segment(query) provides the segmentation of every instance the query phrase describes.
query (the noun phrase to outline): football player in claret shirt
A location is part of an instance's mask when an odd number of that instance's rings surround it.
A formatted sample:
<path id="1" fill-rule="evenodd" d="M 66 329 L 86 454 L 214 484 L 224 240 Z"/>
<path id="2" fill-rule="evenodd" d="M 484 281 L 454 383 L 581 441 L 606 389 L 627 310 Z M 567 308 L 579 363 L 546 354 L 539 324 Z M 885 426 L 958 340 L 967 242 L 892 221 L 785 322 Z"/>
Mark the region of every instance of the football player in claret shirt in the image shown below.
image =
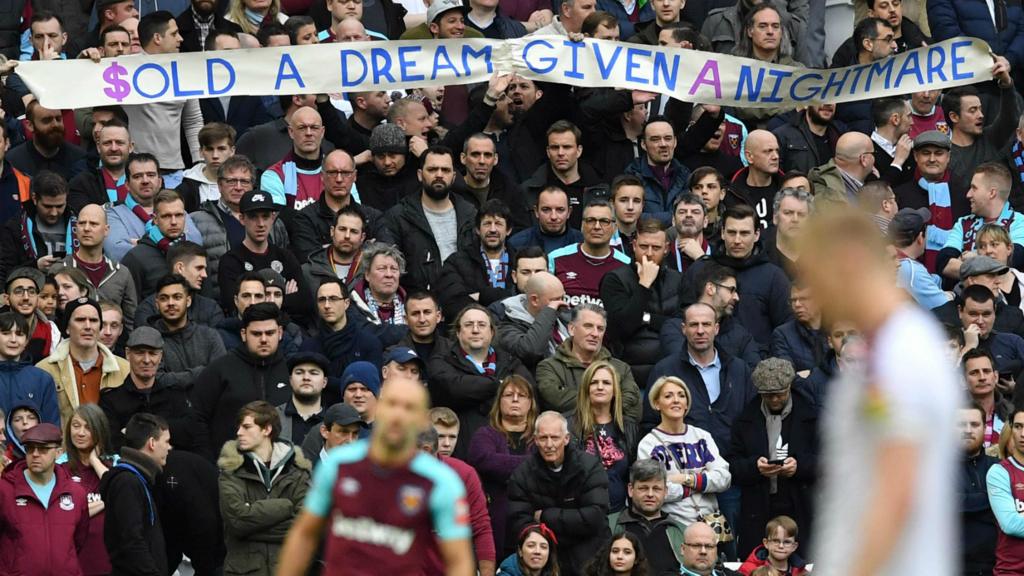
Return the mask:
<path id="1" fill-rule="evenodd" d="M 429 424 L 427 391 L 418 381 L 403 378 L 387 380 L 382 386 L 374 427 L 369 440 L 362 440 L 330 451 L 317 468 L 306 501 L 287 538 L 278 563 L 278 576 L 303 576 L 319 543 L 325 539 L 324 575 L 371 576 L 382 574 L 415 574 L 420 572 L 428 550 L 436 540 L 447 576 L 470 576 L 477 572 L 470 541 L 471 533 L 464 485 L 454 471 L 433 457 L 417 452 L 417 434 Z"/>

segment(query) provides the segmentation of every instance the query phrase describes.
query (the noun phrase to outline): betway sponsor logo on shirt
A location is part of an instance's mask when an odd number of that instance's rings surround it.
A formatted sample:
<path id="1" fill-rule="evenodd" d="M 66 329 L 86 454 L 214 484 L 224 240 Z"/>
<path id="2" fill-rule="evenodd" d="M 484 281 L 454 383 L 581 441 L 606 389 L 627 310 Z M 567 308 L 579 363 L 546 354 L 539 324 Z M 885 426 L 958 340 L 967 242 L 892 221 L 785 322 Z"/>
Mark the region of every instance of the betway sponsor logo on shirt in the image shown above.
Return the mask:
<path id="1" fill-rule="evenodd" d="M 600 298 L 596 298 L 586 294 L 580 295 L 571 295 L 566 294 L 564 297 L 565 302 L 572 307 L 582 304 L 590 303 L 598 305 L 603 307 L 603 303 Z"/>
<path id="2" fill-rule="evenodd" d="M 403 555 L 408 552 L 415 538 L 415 531 L 380 523 L 370 518 L 363 517 L 357 518 L 351 518 L 338 514 L 333 517 L 332 532 L 334 536 L 348 539 L 357 542 L 390 548 L 396 555 Z"/>

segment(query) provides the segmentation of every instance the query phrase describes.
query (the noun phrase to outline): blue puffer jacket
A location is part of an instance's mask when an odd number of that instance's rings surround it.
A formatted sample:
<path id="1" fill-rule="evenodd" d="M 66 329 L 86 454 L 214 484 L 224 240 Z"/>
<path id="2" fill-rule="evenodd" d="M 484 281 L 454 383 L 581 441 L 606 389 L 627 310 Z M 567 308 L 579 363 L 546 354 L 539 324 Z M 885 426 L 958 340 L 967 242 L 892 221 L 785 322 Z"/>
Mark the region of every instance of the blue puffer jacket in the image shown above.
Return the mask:
<path id="1" fill-rule="evenodd" d="M 632 37 L 635 33 L 635 28 L 637 24 L 641 24 L 652 21 L 655 19 L 652 3 L 647 2 L 640 8 L 638 20 L 636 24 L 630 22 L 629 17 L 622 4 L 619 0 L 597 0 L 597 10 L 607 12 L 613 15 L 617 19 L 619 27 L 619 37 L 624 40 Z"/>
<path id="2" fill-rule="evenodd" d="M 936 43 L 953 37 L 964 36 L 976 37 L 987 42 L 995 53 L 1006 57 L 1015 70 L 1024 63 L 1024 10 L 1020 0 L 1006 0 L 1007 18 L 1001 30 L 997 30 L 985 0 L 927 0 L 928 21 L 933 39 Z"/>
<path id="3" fill-rule="evenodd" d="M 4 361 L 0 363 L 0 407 L 8 416 L 14 407 L 25 405 L 37 406 L 42 421 L 61 426 L 60 414 L 54 381 L 48 373 L 28 363 Z"/>

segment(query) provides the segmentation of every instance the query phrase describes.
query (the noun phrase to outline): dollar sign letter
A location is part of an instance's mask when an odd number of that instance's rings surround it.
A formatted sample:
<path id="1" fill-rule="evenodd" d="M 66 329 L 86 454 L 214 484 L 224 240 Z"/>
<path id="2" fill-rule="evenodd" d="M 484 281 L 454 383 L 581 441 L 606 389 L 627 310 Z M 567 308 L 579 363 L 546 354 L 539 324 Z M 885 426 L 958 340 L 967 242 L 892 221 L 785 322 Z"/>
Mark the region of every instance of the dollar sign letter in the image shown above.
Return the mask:
<path id="1" fill-rule="evenodd" d="M 125 79 L 121 78 L 121 75 L 127 75 L 127 70 L 114 60 L 103 72 L 103 80 L 111 86 L 104 89 L 104 93 L 109 97 L 114 99 L 118 102 L 122 102 L 124 98 L 128 96 L 131 90 L 130 85 Z"/>

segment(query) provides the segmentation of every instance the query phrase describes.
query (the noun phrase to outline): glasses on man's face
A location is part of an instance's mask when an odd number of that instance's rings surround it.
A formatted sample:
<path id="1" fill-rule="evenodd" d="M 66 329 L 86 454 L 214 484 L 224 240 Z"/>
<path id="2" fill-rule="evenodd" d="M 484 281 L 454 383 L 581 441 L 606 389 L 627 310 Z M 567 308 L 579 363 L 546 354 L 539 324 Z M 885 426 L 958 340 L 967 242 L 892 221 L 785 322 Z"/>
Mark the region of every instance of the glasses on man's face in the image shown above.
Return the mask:
<path id="1" fill-rule="evenodd" d="M 225 178 L 220 180 L 229 186 L 243 186 L 247 187 L 251 185 L 253 181 L 251 179 L 243 178 Z"/>
<path id="2" fill-rule="evenodd" d="M 26 295 L 33 296 L 38 294 L 37 288 L 25 287 L 19 287 L 12 290 L 12 294 L 15 296 L 22 297 Z"/>
<path id="3" fill-rule="evenodd" d="M 692 549 L 699 550 L 713 550 L 717 548 L 717 544 L 696 543 L 692 543 L 684 542 L 684 545 Z"/>
<path id="4" fill-rule="evenodd" d="M 46 453 L 57 448 L 56 445 L 49 444 L 45 445 L 35 444 L 29 444 L 24 446 L 26 454 L 31 453 Z"/>
<path id="5" fill-rule="evenodd" d="M 587 226 L 592 227 L 607 227 L 613 224 L 615 220 L 608 218 L 602 218 L 588 217 L 583 219 L 583 223 Z"/>
<path id="6" fill-rule="evenodd" d="M 336 179 L 340 177 L 346 179 L 353 177 L 357 173 L 353 170 L 323 170 L 323 172 L 328 178 L 332 179 Z"/>
<path id="7" fill-rule="evenodd" d="M 713 284 L 719 288 L 727 290 L 731 294 L 735 294 L 739 288 L 736 286 L 731 286 L 713 282 Z"/>
<path id="8" fill-rule="evenodd" d="M 789 548 L 795 545 L 796 541 L 793 539 L 786 539 L 782 540 L 773 538 L 774 539 L 768 539 L 768 543 L 778 547 Z"/>

